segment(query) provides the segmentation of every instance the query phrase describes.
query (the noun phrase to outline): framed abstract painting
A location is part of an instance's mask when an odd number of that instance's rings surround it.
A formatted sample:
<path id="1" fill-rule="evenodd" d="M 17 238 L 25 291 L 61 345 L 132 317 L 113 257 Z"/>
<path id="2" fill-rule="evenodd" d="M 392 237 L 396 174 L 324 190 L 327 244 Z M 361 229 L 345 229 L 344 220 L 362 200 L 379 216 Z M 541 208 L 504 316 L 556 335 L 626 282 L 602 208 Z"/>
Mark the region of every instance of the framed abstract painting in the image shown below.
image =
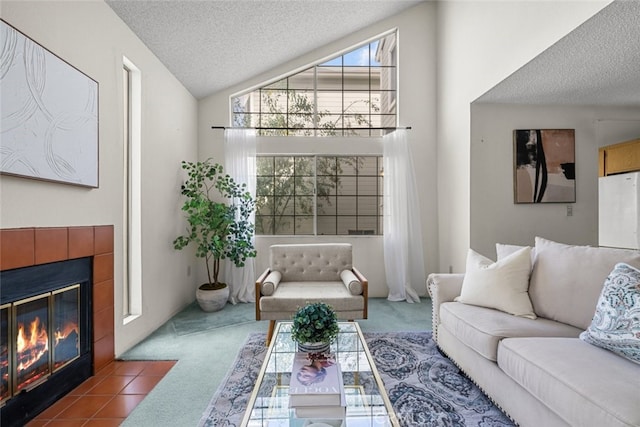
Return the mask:
<path id="1" fill-rule="evenodd" d="M 576 202 L 575 177 L 575 129 L 527 129 L 525 130 L 514 130 L 514 203 L 572 203 Z"/>

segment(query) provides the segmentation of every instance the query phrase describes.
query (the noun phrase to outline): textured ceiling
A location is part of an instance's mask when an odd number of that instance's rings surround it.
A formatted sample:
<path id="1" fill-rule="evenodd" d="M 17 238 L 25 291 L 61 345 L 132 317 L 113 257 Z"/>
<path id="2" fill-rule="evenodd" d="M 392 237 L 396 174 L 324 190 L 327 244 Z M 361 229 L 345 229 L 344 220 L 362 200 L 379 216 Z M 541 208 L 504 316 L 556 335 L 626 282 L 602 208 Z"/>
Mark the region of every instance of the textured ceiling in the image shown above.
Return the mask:
<path id="1" fill-rule="evenodd" d="M 109 5 L 196 98 L 201 98 L 234 85 L 397 13 L 425 0 L 179 0 L 104 0 Z M 547 104 L 640 106 L 640 0 L 616 0 L 596 15 L 479 98 L 478 102 Z"/>
<path id="2" fill-rule="evenodd" d="M 159 0 L 104 0 L 196 98 L 201 98 L 236 84 L 393 15 L 425 0 L 261 0 L 210 0 L 206 1 L 188 0 L 177 1 Z"/>
<path id="3" fill-rule="evenodd" d="M 640 0 L 617 0 L 607 6 L 593 17 L 479 98 L 477 102 L 566 105 L 624 106 L 640 106 Z"/>

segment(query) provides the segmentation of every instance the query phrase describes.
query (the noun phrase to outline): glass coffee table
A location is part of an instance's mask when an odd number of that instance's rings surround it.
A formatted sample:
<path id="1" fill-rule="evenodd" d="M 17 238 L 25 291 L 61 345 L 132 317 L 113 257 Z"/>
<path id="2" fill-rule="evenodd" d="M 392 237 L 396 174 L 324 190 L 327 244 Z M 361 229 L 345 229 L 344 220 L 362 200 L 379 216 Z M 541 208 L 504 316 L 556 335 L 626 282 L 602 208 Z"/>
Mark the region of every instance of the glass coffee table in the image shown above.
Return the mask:
<path id="1" fill-rule="evenodd" d="M 298 350 L 296 344 L 291 338 L 291 322 L 279 322 L 277 326 L 249 401 L 241 427 L 301 427 L 317 425 L 337 427 L 382 427 L 389 426 L 400 427 L 360 328 L 356 322 L 339 322 L 340 331 L 335 341 L 331 346 L 331 350 L 340 364 L 343 377 L 346 401 L 346 415 L 343 420 L 307 419 L 296 418 L 294 409 L 289 408 L 288 388 L 294 353 Z"/>

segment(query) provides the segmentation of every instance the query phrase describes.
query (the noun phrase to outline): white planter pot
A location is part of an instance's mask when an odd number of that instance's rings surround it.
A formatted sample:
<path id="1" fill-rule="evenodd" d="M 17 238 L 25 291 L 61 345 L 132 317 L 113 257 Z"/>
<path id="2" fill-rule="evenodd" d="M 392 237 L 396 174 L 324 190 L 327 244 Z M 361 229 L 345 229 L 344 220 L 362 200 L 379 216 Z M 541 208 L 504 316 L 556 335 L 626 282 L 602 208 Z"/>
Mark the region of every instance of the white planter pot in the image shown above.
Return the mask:
<path id="1" fill-rule="evenodd" d="M 326 342 L 317 342 L 315 343 L 297 343 L 298 351 L 302 352 L 311 353 L 328 353 L 330 349 L 330 343 Z"/>
<path id="2" fill-rule="evenodd" d="M 208 312 L 213 312 L 218 311 L 225 307 L 229 296 L 229 286 L 225 286 L 224 288 L 215 290 L 203 290 L 198 288 L 196 292 L 196 299 L 199 305 L 203 311 Z"/>

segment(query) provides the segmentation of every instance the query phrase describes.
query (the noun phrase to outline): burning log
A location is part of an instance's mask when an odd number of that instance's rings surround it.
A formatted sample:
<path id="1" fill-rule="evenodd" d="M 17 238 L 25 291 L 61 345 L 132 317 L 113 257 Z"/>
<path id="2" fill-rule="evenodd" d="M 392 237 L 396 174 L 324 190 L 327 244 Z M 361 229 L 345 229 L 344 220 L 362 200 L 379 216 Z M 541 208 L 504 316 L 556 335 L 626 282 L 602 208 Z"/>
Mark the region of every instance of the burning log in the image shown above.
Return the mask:
<path id="1" fill-rule="evenodd" d="M 47 336 L 46 325 L 42 324 L 39 317 L 36 316 L 29 326 L 29 333 L 27 334 L 23 323 L 18 324 L 17 344 L 16 363 L 18 372 L 28 370 L 32 366 L 38 363 L 47 353 L 49 349 L 48 334 Z M 46 364 L 46 357 L 44 361 Z"/>

